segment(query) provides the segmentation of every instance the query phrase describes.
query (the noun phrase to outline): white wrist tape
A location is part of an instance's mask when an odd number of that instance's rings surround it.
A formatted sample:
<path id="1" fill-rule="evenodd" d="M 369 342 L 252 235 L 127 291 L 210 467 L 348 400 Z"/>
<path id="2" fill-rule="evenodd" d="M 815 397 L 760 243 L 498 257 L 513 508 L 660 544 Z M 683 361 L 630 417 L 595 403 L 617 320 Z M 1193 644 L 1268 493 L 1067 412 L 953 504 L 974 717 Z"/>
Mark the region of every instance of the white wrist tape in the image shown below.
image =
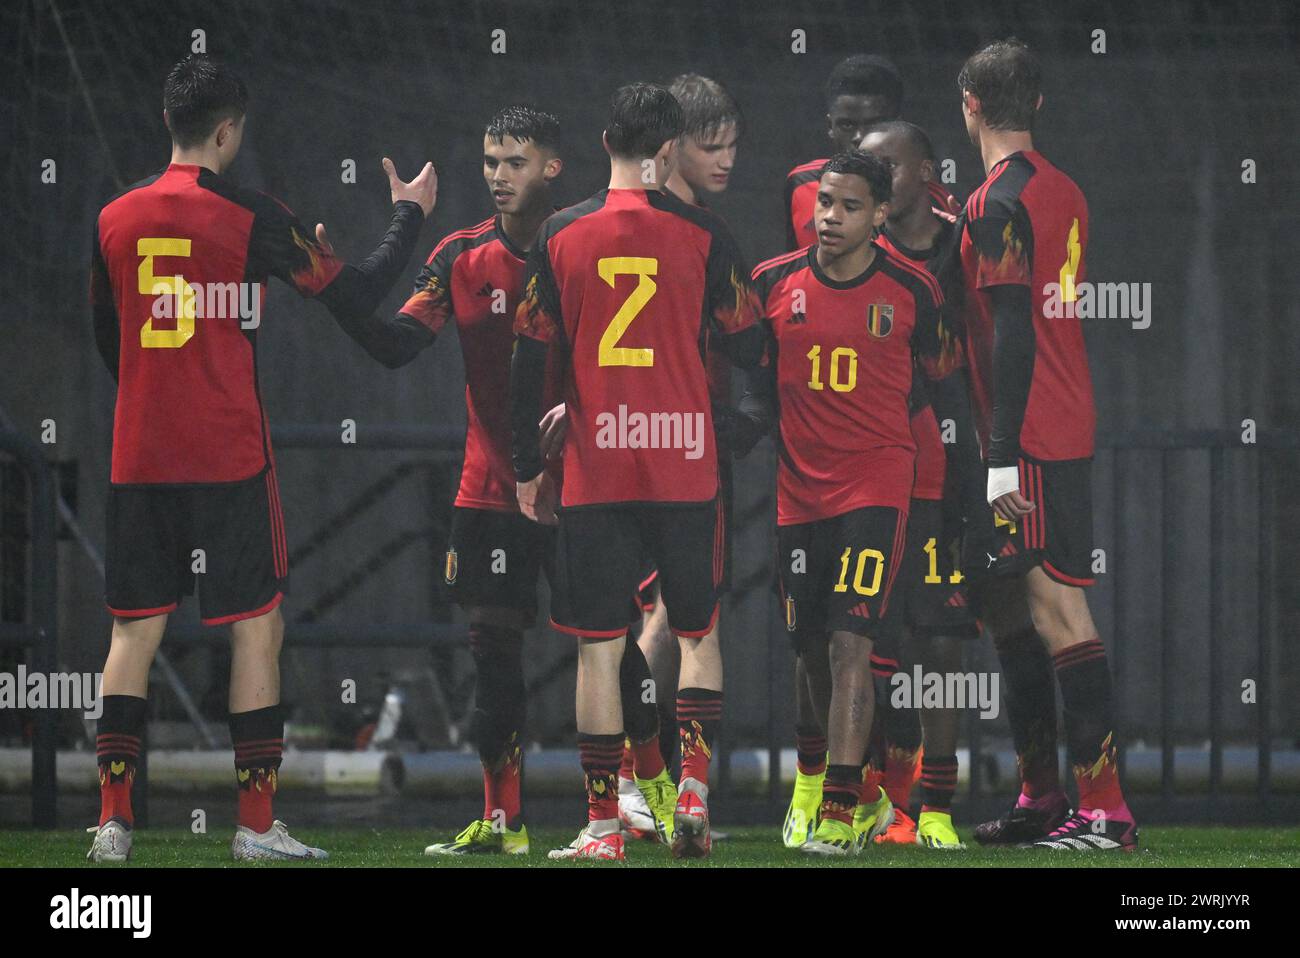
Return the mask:
<path id="1" fill-rule="evenodd" d="M 1017 466 L 988 468 L 987 501 L 990 505 L 997 499 L 1010 492 L 1019 491 L 1019 470 Z"/>

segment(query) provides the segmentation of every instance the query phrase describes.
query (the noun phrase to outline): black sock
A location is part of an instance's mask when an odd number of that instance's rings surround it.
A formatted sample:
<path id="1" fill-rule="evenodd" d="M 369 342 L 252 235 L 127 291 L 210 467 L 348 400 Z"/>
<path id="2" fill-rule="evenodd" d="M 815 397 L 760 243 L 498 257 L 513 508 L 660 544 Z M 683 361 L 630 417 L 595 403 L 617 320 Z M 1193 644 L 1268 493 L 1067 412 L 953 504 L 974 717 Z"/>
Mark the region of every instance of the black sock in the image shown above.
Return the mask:
<path id="1" fill-rule="evenodd" d="M 481 762 L 485 769 L 496 769 L 515 744 L 522 744 L 526 711 L 526 694 L 521 657 L 523 633 L 517 629 L 482 623 L 471 623 L 469 627 L 470 645 L 475 664 L 475 711 L 471 720 L 471 738 L 477 746 Z"/>
<path id="2" fill-rule="evenodd" d="M 1039 798 L 1061 790 L 1057 757 L 1055 677 L 1051 659 L 1037 633 L 1032 628 L 995 642 L 1006 691 L 1007 710 L 1019 767 L 1022 789 L 1028 798 Z"/>

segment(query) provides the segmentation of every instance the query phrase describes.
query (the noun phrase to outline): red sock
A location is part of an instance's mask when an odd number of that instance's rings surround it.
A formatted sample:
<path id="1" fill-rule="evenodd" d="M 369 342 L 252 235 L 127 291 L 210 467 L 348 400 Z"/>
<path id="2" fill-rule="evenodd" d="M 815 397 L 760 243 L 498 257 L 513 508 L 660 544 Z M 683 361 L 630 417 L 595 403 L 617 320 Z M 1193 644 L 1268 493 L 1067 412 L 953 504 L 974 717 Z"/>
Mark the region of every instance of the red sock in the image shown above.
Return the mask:
<path id="1" fill-rule="evenodd" d="M 514 830 L 518 830 L 522 817 L 521 785 L 523 770 L 523 754 L 518 744 L 517 735 L 512 734 L 501 767 L 495 770 L 484 768 L 485 819 L 496 822 L 503 817 L 505 827 Z"/>
<path id="2" fill-rule="evenodd" d="M 101 800 L 100 827 L 112 819 L 118 819 L 129 827 L 133 826 L 133 812 L 131 802 L 131 791 L 141 750 L 141 738 L 144 731 L 146 700 L 135 696 L 107 695 L 102 698 L 102 711 L 97 724 L 96 748 Z"/>
<path id="3" fill-rule="evenodd" d="M 280 705 L 274 705 L 261 709 L 230 715 L 229 722 L 234 751 L 238 791 L 238 824 L 260 834 L 269 830 L 273 823 L 273 800 L 278 784 L 278 769 L 281 765 L 283 749 L 283 721 Z"/>
<path id="4" fill-rule="evenodd" d="M 699 688 L 680 689 L 677 699 L 677 713 L 681 753 L 681 779 L 692 778 L 707 786 L 712 751 L 721 717 L 723 692 Z"/>
<path id="5" fill-rule="evenodd" d="M 579 734 L 578 739 L 580 759 L 584 773 L 589 809 L 589 822 L 618 820 L 618 769 L 624 749 L 625 736 L 622 732 L 615 734 Z"/>
<path id="6" fill-rule="evenodd" d="M 883 781 L 883 786 L 892 803 L 897 807 L 906 810 L 910 805 L 910 796 L 920 758 L 920 749 L 911 750 L 890 746 L 887 751 L 886 766 Z"/>
<path id="7" fill-rule="evenodd" d="M 633 743 L 628 751 L 634 756 L 635 777 L 645 780 L 653 779 L 662 773 L 666 767 L 664 762 L 659 735 L 657 734 L 646 741 L 641 743 Z"/>
<path id="8" fill-rule="evenodd" d="M 1116 751 L 1113 742 L 1113 735 L 1108 734 L 1102 743 L 1100 756 L 1093 765 L 1075 765 L 1073 769 L 1079 797 L 1078 808 L 1082 810 L 1110 812 L 1126 808 L 1118 774 Z"/>
<path id="9" fill-rule="evenodd" d="M 627 739 L 624 746 L 622 758 L 619 768 L 619 779 L 633 781 L 634 779 L 634 747 L 629 739 Z"/>
<path id="10" fill-rule="evenodd" d="M 874 763 L 870 762 L 861 769 L 862 792 L 863 800 L 872 803 L 878 800 L 879 794 L 879 789 L 884 783 L 884 774 L 875 767 Z"/>

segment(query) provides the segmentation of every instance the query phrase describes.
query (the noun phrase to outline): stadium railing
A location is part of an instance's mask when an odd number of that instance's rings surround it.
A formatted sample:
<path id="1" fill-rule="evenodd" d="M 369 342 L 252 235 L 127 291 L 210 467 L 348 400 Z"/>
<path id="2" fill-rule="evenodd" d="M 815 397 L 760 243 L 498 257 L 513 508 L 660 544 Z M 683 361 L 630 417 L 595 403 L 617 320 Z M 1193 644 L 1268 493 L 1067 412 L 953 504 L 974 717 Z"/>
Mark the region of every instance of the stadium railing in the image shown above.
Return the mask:
<path id="1" fill-rule="evenodd" d="M 1260 450 L 1255 470 L 1257 579 L 1254 677 L 1259 708 L 1255 711 L 1256 809 L 1266 816 L 1272 791 L 1275 600 L 1275 562 L 1278 531 L 1274 517 L 1275 455 L 1300 450 L 1300 432 L 1262 431 L 1252 448 L 1233 431 L 1192 430 L 1172 432 L 1137 431 L 1111 435 L 1098 449 L 1111 456 L 1111 506 L 1115 523 L 1119 523 L 1125 483 L 1133 473 L 1122 461 L 1133 452 L 1158 453 L 1160 466 L 1156 479 L 1162 505 L 1159 600 L 1160 673 L 1159 677 L 1160 809 L 1169 809 L 1176 799 L 1176 724 L 1174 687 L 1180 681 L 1174 596 L 1168 571 L 1177 561 L 1176 498 L 1169 493 L 1172 458 L 1178 452 L 1201 452 L 1208 458 L 1210 517 L 1210 580 L 1218 583 L 1229 560 L 1226 549 L 1224 504 L 1229 490 L 1227 457 L 1254 448 Z M 52 672 L 57 662 L 56 491 L 53 470 L 38 445 L 16 431 L 0 429 L 0 451 L 17 460 L 28 479 L 31 582 L 28 621 L 0 623 L 0 647 L 29 648 L 32 671 Z M 467 643 L 465 627 L 433 620 L 386 626 L 356 626 L 345 622 L 301 621 L 291 625 L 291 643 L 303 646 L 364 649 L 458 647 Z M 52 828 L 57 818 L 56 717 L 52 709 L 37 709 L 32 744 L 32 824 Z M 358 445 L 393 450 L 423 450 L 444 463 L 455 463 L 463 450 L 463 436 L 458 429 L 417 426 L 374 426 L 358 434 Z M 1208 659 L 1208 798 L 1215 799 L 1223 787 L 1225 673 L 1216 655 Z M 333 425 L 290 425 L 273 430 L 277 448 L 338 448 L 339 432 Z M 777 720 L 767 722 L 769 783 L 768 801 L 779 810 L 786 798 L 781 785 L 781 754 L 790 734 Z M 968 792 L 972 801 L 981 795 L 984 746 L 981 722 L 966 722 L 971 759 Z M 1116 636 L 1126 636 L 1126 590 L 1136 587 L 1121 574 L 1114 578 L 1111 607 L 1112 629 Z M 1219 588 L 1208 593 L 1210 634 L 1217 635 L 1225 628 L 1225 608 Z M 1122 712 L 1126 657 L 1122 646 L 1113 650 L 1118 705 Z M 176 626 L 171 634 L 210 641 L 225 641 L 219 630 Z M 1127 569 L 1124 536 L 1114 537 L 1116 568 Z M 750 509 L 742 516 L 743 522 L 765 521 L 766 509 Z M 789 684 L 770 678 L 772 694 L 785 694 Z M 147 809 L 147 772 L 136 784 Z M 775 650 L 768 656 L 773 677 L 781 670 Z M 783 649 L 786 637 L 772 633 L 772 649 Z M 307 545 L 320 548 L 327 540 L 309 535 Z M 766 593 L 761 582 L 743 592 Z"/>
<path id="2" fill-rule="evenodd" d="M 32 672 L 49 675 L 55 671 L 57 659 L 57 579 L 55 482 L 52 468 L 38 444 L 18 432 L 0 427 L 0 452 L 12 457 L 26 476 L 28 489 L 28 574 L 30 578 L 25 622 L 0 622 L 0 646 L 30 649 L 29 667 Z M 31 814 L 33 826 L 40 828 L 53 828 L 57 820 L 58 791 L 56 770 L 57 716 L 52 708 L 33 709 Z"/>

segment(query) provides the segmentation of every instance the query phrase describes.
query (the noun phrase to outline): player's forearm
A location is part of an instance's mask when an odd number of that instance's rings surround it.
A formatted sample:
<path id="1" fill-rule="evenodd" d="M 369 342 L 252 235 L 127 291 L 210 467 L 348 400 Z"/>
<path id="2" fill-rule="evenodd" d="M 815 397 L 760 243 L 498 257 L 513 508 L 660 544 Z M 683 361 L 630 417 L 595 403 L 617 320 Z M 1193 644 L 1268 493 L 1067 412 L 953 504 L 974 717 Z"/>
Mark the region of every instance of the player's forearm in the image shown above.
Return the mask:
<path id="1" fill-rule="evenodd" d="M 511 365 L 510 382 L 510 417 L 512 432 L 512 458 L 517 480 L 526 483 L 542 472 L 543 464 L 538 423 L 540 419 L 546 372 L 548 343 L 522 335 L 516 337 L 516 346 Z"/>
<path id="2" fill-rule="evenodd" d="M 958 370 L 940 380 L 923 380 L 936 418 L 943 433 L 947 422 L 951 422 L 955 441 L 944 443 L 946 468 L 962 517 L 969 521 L 986 512 L 985 493 L 986 489 L 985 476 L 980 458 L 970 402 L 968 384 L 963 370 Z"/>
<path id="3" fill-rule="evenodd" d="M 729 334 L 722 334 L 716 337 L 720 349 L 733 365 L 743 369 L 753 368 L 762 360 L 765 344 L 765 338 L 761 324 L 755 323 L 746 328 Z"/>
<path id="4" fill-rule="evenodd" d="M 359 320 L 374 313 L 399 277 L 403 275 L 414 249 L 425 216 L 419 205 L 408 201 L 400 201 L 394 205 L 393 216 L 386 234 L 375 250 L 358 265 L 345 265 L 334 280 L 321 293 L 319 298 L 337 319 Z"/>
<path id="5" fill-rule="evenodd" d="M 733 448 L 737 457 L 746 455 L 760 439 L 772 430 L 777 420 L 777 404 L 775 374 L 775 364 L 749 369 L 746 374 L 746 387 L 736 411 L 736 423 L 733 430 Z"/>
<path id="6" fill-rule="evenodd" d="M 1020 435 L 1027 405 L 1035 360 L 1036 336 L 1032 318 L 1030 289 L 1024 285 L 995 286 L 987 292 L 992 296 L 995 328 L 993 364 L 993 419 L 988 454 L 988 467 L 993 468 L 1016 465 L 1020 454 Z"/>
<path id="7" fill-rule="evenodd" d="M 361 317 L 335 317 L 342 329 L 373 358 L 391 370 L 411 362 L 423 349 L 435 342 L 435 335 L 419 321 L 399 311 L 395 316 L 387 317 L 371 314 Z"/>

